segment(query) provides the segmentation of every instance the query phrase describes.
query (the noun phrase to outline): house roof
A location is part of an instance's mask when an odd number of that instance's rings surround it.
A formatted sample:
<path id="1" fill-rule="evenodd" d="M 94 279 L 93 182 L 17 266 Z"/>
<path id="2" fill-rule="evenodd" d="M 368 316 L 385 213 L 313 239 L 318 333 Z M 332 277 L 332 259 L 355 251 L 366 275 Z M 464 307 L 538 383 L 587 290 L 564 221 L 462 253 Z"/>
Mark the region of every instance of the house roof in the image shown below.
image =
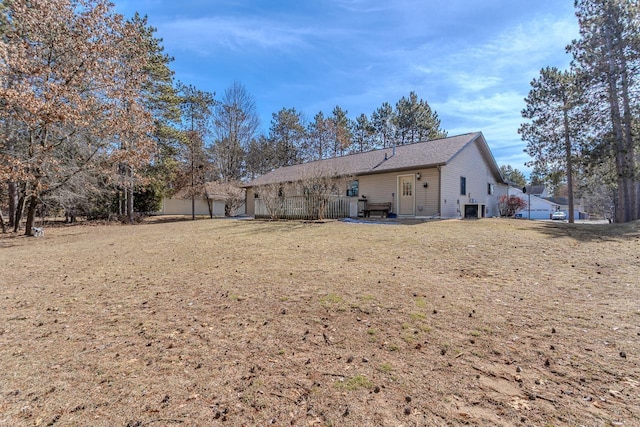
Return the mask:
<path id="1" fill-rule="evenodd" d="M 230 183 L 210 182 L 206 182 L 203 187 L 199 186 L 195 188 L 195 192 L 199 195 L 197 196 L 203 198 L 207 196 L 213 200 L 225 200 L 228 196 L 230 192 L 244 191 L 236 185 Z M 175 193 L 172 198 L 177 199 L 191 199 L 191 187 L 187 186 Z"/>
<path id="2" fill-rule="evenodd" d="M 475 132 L 446 138 L 398 146 L 391 148 L 381 149 L 290 166 L 282 167 L 259 177 L 243 186 L 250 187 L 285 182 L 293 182 L 301 180 L 306 176 L 357 176 L 445 165 L 449 162 L 468 145 L 476 142 L 499 182 L 504 182 L 496 163 L 481 132 Z"/>
<path id="3" fill-rule="evenodd" d="M 523 193 L 522 189 L 515 186 L 511 186 L 509 190 L 509 195 L 514 195 L 520 197 L 524 199 L 530 198 L 533 205 L 533 202 L 537 203 L 546 204 L 555 208 L 558 204 L 552 200 L 550 200 L 547 198 L 542 198 L 532 193 Z"/>
<path id="4" fill-rule="evenodd" d="M 531 195 L 535 195 L 538 196 L 544 194 L 546 188 L 545 185 L 526 185 L 527 192 L 531 194 Z"/>

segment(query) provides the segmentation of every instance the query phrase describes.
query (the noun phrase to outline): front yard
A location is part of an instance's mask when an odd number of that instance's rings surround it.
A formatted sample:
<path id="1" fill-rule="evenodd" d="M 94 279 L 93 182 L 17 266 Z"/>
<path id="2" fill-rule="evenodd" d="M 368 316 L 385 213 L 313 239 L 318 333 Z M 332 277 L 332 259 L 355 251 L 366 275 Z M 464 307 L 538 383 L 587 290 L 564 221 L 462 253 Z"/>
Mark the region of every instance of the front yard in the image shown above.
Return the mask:
<path id="1" fill-rule="evenodd" d="M 640 424 L 640 224 L 596 225 L 487 219 L 475 221 L 452 220 L 400 225 L 335 222 L 320 223 L 207 220 L 127 226 L 84 226 L 52 228 L 41 238 L 0 236 L 0 425 L 92 425 L 96 426 L 227 425 L 495 425 L 592 426 Z"/>

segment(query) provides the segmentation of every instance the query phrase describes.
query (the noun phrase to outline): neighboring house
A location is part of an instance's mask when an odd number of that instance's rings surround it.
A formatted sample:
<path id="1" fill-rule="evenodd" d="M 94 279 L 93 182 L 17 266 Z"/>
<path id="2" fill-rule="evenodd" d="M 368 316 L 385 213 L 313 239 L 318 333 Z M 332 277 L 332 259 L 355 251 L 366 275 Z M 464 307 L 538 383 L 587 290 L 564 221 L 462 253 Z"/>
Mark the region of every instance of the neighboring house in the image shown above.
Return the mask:
<path id="1" fill-rule="evenodd" d="M 224 217 L 226 205 L 230 194 L 235 194 L 242 199 L 244 196 L 244 190 L 229 184 L 225 184 L 213 182 L 207 182 L 194 198 L 194 207 L 195 215 L 201 216 L 204 215 L 214 217 Z M 154 214 L 161 215 L 192 215 L 192 203 L 190 187 L 185 187 L 169 198 L 164 198 L 162 202 L 161 209 Z M 230 213 L 231 217 L 244 214 L 244 203 L 241 206 Z"/>
<path id="2" fill-rule="evenodd" d="M 527 186 L 527 193 L 523 193 L 522 189 L 510 187 L 508 191 L 508 196 L 516 196 L 523 199 L 527 202 L 527 207 L 515 213 L 515 217 L 529 219 L 551 219 L 552 214 L 560 209 L 560 205 L 549 200 L 537 196 L 530 192 L 529 191 L 529 186 Z"/>
<path id="3" fill-rule="evenodd" d="M 389 204 L 391 213 L 401 217 L 437 217 L 446 218 L 499 216 L 498 198 L 506 193 L 508 188 L 482 133 L 479 132 L 354 154 L 276 169 L 244 185 L 246 189 L 246 213 L 257 217 L 270 216 L 260 193 L 279 185 L 278 194 L 286 207 L 283 217 L 297 217 L 295 210 L 308 209 L 295 201 L 305 199 L 311 187 L 315 187 L 313 177 L 329 176 L 334 178 L 330 201 L 337 207 L 327 217 L 361 216 L 365 204 Z"/>
<path id="4" fill-rule="evenodd" d="M 547 197 L 547 200 L 560 206 L 557 209 L 565 213 L 568 218 L 569 214 L 568 197 Z M 574 202 L 574 220 L 584 219 L 588 219 L 590 217 L 586 212 L 581 199 L 580 200 L 576 199 Z"/>
<path id="5" fill-rule="evenodd" d="M 531 194 L 529 195 L 535 196 L 541 198 L 547 198 L 548 196 L 547 190 L 545 185 L 526 185 L 525 187 L 527 191 L 526 192 L 527 195 Z"/>

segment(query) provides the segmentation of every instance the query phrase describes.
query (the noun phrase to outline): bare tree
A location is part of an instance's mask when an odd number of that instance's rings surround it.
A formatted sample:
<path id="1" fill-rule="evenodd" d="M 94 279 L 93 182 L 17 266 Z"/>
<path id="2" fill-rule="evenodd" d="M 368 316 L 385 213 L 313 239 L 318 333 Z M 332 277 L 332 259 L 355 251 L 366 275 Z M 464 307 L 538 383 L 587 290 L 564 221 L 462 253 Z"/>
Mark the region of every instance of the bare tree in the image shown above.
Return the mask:
<path id="1" fill-rule="evenodd" d="M 215 106 L 214 115 L 215 134 L 216 138 L 212 151 L 214 164 L 220 181 L 227 182 L 237 181 L 243 178 L 245 156 L 250 142 L 256 137 L 259 126 L 259 119 L 254 99 L 243 85 L 235 81 L 232 86 L 225 91 L 220 102 Z"/>
<path id="2" fill-rule="evenodd" d="M 322 220 L 326 218 L 329 204 L 340 195 L 340 190 L 347 178 L 337 170 L 333 168 L 329 168 L 322 165 L 319 164 L 315 165 L 310 165 L 304 172 L 301 179 L 298 184 L 301 188 L 307 203 L 308 214 L 310 219 L 318 220 Z"/>
<path id="3" fill-rule="evenodd" d="M 256 190 L 270 215 L 272 219 L 285 218 L 302 218 L 316 220 L 322 220 L 327 217 L 330 204 L 338 201 L 343 187 L 348 178 L 335 169 L 318 164 L 307 164 L 297 181 L 290 183 L 273 183 L 260 186 Z"/>
<path id="4" fill-rule="evenodd" d="M 279 183 L 271 183 L 257 187 L 256 190 L 267 211 L 272 219 L 280 219 L 285 217 L 285 198 L 283 185 Z"/>
<path id="5" fill-rule="evenodd" d="M 226 190 L 224 199 L 225 205 L 225 216 L 231 216 L 237 212 L 237 210 L 243 206 L 245 202 L 245 191 L 240 188 L 240 182 L 234 183 L 228 183 Z"/>

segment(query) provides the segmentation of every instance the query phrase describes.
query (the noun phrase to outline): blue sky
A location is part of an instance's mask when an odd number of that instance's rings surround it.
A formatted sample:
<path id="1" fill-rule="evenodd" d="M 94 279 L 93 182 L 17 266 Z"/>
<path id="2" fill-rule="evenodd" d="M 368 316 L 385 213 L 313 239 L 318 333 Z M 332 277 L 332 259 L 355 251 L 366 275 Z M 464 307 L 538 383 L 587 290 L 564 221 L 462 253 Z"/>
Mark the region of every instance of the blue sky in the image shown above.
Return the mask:
<path id="1" fill-rule="evenodd" d="M 520 114 L 532 80 L 545 66 L 568 67 L 570 58 L 564 47 L 579 35 L 572 0 L 374 0 L 114 0 L 117 12 L 129 17 L 136 11 L 148 16 L 150 25 L 156 27 L 168 54 L 176 58 L 172 65 L 178 80 L 221 95 L 234 81 L 242 83 L 255 99 L 264 132 L 268 132 L 273 113 L 283 108 L 296 108 L 310 121 L 319 110 L 329 115 L 337 104 L 353 118 L 365 112 L 368 116 L 384 102 L 393 104 L 413 90 L 438 113 L 444 129 L 451 135 L 477 131 L 483 132 L 499 165 L 508 164 L 528 173 L 524 164 L 528 159 L 517 130 L 523 120 Z"/>

